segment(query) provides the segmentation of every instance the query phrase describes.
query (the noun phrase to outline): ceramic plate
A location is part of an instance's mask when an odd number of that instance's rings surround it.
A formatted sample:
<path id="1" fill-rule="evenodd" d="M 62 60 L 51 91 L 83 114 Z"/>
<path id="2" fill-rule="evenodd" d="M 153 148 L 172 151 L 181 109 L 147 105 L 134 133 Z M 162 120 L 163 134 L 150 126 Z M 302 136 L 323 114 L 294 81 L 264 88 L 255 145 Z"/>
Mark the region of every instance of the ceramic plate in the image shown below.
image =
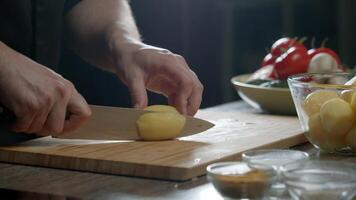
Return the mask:
<path id="1" fill-rule="evenodd" d="M 269 113 L 273 114 L 296 115 L 296 112 L 289 88 L 270 88 L 249 84 L 246 83 L 246 82 L 251 74 L 245 74 L 243 75 L 236 76 L 231 79 L 231 82 L 235 88 L 241 98 L 250 105 L 258 109 L 261 109 Z"/>

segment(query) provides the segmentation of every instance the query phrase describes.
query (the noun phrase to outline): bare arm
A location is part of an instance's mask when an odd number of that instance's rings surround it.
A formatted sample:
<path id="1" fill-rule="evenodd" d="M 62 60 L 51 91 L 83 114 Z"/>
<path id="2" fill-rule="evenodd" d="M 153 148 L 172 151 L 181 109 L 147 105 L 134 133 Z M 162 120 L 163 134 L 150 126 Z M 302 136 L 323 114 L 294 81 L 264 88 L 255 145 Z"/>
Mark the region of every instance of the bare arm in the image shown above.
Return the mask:
<path id="1" fill-rule="evenodd" d="M 134 21 L 130 8 L 126 0 L 86 0 L 80 2 L 70 11 L 66 17 L 67 33 L 69 46 L 77 53 L 88 62 L 97 66 L 113 72 L 116 72 L 111 56 L 114 53 L 119 53 L 123 51 L 129 51 L 142 45 L 139 32 Z"/>
<path id="2" fill-rule="evenodd" d="M 185 114 L 194 115 L 199 108 L 202 98 L 203 87 L 195 73 L 190 69 L 184 58 L 165 49 L 155 47 L 145 44 L 141 41 L 139 33 L 135 23 L 127 0 L 84 0 L 75 6 L 68 14 L 66 19 L 67 23 L 67 34 L 69 38 L 69 44 L 75 51 L 87 61 L 102 68 L 115 73 L 129 88 L 133 105 L 138 108 L 142 108 L 148 105 L 147 93 L 147 89 L 154 92 L 159 93 L 167 97 L 169 104 L 175 106 L 181 113 Z"/>

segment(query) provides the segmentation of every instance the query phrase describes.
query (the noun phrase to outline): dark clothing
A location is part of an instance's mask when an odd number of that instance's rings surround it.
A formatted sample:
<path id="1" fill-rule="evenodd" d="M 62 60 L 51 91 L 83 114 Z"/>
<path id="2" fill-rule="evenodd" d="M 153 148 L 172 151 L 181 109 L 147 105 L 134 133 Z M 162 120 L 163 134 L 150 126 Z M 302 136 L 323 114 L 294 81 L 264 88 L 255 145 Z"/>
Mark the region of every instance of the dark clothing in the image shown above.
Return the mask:
<path id="1" fill-rule="evenodd" d="M 56 69 L 58 65 L 60 56 L 63 16 L 64 18 L 63 12 L 65 0 L 0 0 L 0 40 L 13 49 L 52 69 Z"/>

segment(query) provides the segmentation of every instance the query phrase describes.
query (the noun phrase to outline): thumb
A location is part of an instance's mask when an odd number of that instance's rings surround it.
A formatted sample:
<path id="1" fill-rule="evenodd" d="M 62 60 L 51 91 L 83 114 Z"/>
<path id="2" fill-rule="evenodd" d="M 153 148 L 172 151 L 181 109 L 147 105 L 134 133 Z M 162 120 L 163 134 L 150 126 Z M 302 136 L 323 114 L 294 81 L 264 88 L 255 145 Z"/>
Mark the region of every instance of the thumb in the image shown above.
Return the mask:
<path id="1" fill-rule="evenodd" d="M 89 106 L 83 97 L 76 91 L 74 91 L 71 98 L 70 99 L 67 106 L 67 112 L 69 113 L 69 117 L 64 123 L 64 127 L 63 132 L 67 132 L 72 131 L 80 127 L 91 115 L 91 110 Z"/>
<path id="2" fill-rule="evenodd" d="M 143 77 L 141 76 L 132 76 L 128 82 L 128 87 L 130 92 L 132 104 L 134 108 L 137 108 L 142 109 L 146 107 L 148 103 L 148 100 L 147 93 Z"/>

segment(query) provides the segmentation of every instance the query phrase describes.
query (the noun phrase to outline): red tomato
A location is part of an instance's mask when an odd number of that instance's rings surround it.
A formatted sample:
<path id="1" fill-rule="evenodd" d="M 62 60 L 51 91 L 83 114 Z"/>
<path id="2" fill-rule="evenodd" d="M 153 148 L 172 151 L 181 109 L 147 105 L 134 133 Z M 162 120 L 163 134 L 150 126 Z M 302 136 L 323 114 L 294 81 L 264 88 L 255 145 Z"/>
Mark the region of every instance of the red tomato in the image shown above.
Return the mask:
<path id="1" fill-rule="evenodd" d="M 261 64 L 262 67 L 269 65 L 274 65 L 275 61 L 277 57 L 274 56 L 270 53 L 266 55 L 263 60 Z"/>
<path id="2" fill-rule="evenodd" d="M 289 49 L 293 47 L 297 48 L 301 48 L 307 50 L 304 45 L 296 40 L 291 38 L 286 37 L 278 40 L 273 44 L 271 50 L 271 54 L 276 57 L 277 57 L 288 51 Z"/>
<path id="3" fill-rule="evenodd" d="M 332 50 L 329 48 L 322 47 L 320 48 L 312 49 L 308 50 L 308 53 L 310 57 L 311 58 L 317 54 L 320 53 L 326 53 L 332 56 L 336 61 L 339 66 L 340 64 L 340 59 L 337 53 Z"/>
<path id="4" fill-rule="evenodd" d="M 277 74 L 278 74 L 278 78 L 282 80 L 287 79 L 287 77 L 294 74 L 303 73 L 307 71 L 310 59 L 310 57 L 307 52 L 308 51 L 304 48 L 297 48 L 293 47 L 288 50 L 288 51 L 277 58 L 275 65 L 275 69 Z"/>

